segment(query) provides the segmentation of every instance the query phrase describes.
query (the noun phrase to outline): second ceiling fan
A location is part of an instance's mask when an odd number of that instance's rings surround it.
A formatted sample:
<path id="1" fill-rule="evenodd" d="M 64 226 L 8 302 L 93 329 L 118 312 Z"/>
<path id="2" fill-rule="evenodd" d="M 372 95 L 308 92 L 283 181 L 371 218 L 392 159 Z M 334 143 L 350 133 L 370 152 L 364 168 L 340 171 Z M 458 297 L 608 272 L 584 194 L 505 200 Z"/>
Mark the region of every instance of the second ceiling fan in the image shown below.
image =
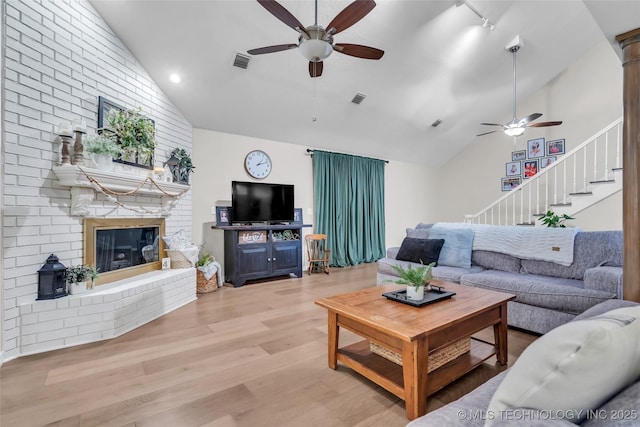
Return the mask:
<path id="1" fill-rule="evenodd" d="M 540 113 L 534 113 L 519 120 L 518 119 L 516 113 L 516 54 L 521 46 L 521 41 L 519 35 L 516 39 L 506 46 L 506 50 L 510 51 L 513 55 L 513 119 L 509 122 L 505 124 L 485 123 L 481 123 L 481 125 L 502 127 L 505 134 L 509 136 L 521 136 L 527 127 L 541 127 L 556 126 L 562 124 L 562 121 L 555 121 L 531 123 L 543 115 Z M 497 132 L 498 131 L 490 131 L 476 135 L 481 136 Z"/>
<path id="2" fill-rule="evenodd" d="M 257 0 L 264 8 L 285 24 L 299 33 L 298 44 L 282 44 L 253 49 L 246 51 L 252 55 L 267 54 L 292 49 L 297 47 L 303 56 L 309 60 L 309 73 L 312 78 L 322 76 L 323 62 L 334 50 L 346 55 L 367 59 L 380 59 L 385 52 L 376 48 L 361 45 L 344 43 L 334 43 L 333 36 L 355 24 L 369 13 L 377 4 L 372 0 L 357 0 L 350 4 L 344 9 L 327 25 L 326 29 L 317 23 L 317 12 L 318 2 L 315 0 L 315 21 L 314 25 L 306 27 L 286 9 L 275 0 Z"/>

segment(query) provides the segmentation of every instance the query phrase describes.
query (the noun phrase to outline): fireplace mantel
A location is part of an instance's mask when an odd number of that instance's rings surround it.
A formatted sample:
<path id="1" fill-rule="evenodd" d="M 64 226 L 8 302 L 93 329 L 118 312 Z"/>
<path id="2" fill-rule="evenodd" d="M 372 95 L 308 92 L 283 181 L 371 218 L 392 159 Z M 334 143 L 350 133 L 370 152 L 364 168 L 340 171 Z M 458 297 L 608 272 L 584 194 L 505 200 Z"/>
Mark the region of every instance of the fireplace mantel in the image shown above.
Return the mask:
<path id="1" fill-rule="evenodd" d="M 72 202 L 71 207 L 71 215 L 84 216 L 89 215 L 89 206 L 94 199 L 96 192 L 103 192 L 100 187 L 116 193 L 126 193 L 135 191 L 135 195 L 142 195 L 160 198 L 161 207 L 158 213 L 163 216 L 167 216 L 179 197 L 189 189 L 188 185 L 156 180 L 151 181 L 147 175 L 138 175 L 97 169 L 74 165 L 66 165 L 62 166 L 54 166 L 53 171 L 57 177 L 60 185 L 71 187 Z M 113 195 L 104 193 L 109 197 L 118 197 Z"/>

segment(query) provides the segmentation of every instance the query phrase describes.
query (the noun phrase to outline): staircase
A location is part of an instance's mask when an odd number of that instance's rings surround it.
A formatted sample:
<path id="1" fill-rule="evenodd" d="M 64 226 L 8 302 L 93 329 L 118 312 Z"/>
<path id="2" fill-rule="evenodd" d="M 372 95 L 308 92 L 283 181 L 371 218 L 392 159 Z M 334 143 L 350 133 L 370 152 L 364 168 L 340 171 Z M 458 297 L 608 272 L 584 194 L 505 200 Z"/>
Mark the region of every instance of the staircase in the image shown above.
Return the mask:
<path id="1" fill-rule="evenodd" d="M 571 216 L 622 190 L 622 118 L 621 117 L 569 152 L 558 158 L 554 163 L 538 172 L 534 177 L 527 179 L 520 185 L 478 213 L 465 216 L 465 222 L 476 224 L 536 226 L 542 223 L 536 220 L 550 210 L 560 215 L 566 214 Z"/>

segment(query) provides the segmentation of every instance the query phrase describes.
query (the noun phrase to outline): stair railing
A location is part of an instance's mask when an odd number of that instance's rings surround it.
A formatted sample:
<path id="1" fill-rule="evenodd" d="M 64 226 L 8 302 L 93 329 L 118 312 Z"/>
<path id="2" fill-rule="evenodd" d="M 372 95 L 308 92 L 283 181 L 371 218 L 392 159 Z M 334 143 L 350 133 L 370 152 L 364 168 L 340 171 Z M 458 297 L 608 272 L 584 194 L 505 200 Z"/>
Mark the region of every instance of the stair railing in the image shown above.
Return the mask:
<path id="1" fill-rule="evenodd" d="M 571 195 L 589 194 L 592 183 L 609 180 L 611 170 L 622 167 L 622 117 L 621 117 L 573 149 L 562 156 L 545 168 L 538 168 L 538 173 L 516 187 L 476 214 L 465 215 L 465 223 L 500 225 L 535 225 L 535 218 L 556 207 L 569 205 Z"/>

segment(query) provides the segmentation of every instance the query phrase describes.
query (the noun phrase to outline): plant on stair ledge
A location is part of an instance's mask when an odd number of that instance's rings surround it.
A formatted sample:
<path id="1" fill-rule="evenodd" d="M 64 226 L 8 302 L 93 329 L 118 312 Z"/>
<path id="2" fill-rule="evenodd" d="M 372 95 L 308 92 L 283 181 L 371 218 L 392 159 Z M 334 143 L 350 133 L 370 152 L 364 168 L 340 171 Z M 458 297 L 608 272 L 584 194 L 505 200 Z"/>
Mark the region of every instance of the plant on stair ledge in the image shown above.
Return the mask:
<path id="1" fill-rule="evenodd" d="M 555 228 L 566 228 L 564 221 L 576 219 L 565 214 L 559 215 L 550 210 L 546 212 L 546 214 L 539 219 L 542 223 L 548 227 Z"/>

